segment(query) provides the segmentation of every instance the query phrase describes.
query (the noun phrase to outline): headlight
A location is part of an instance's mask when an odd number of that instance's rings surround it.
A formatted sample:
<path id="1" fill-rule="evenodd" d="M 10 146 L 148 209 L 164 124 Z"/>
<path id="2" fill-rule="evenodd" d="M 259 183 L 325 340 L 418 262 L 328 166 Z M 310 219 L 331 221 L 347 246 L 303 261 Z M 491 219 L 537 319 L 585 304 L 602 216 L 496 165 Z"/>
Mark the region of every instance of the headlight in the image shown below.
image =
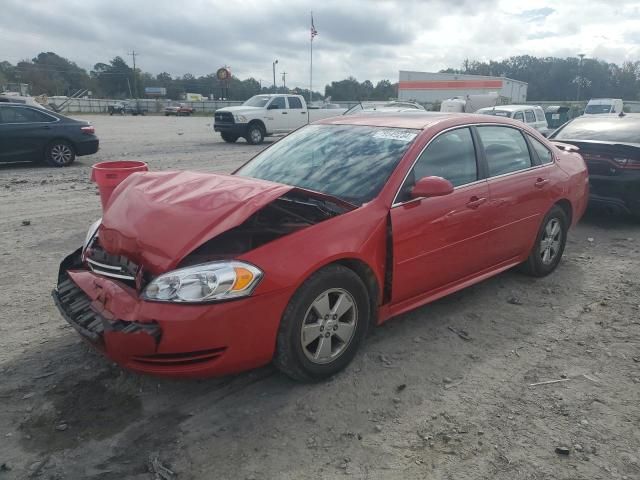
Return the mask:
<path id="1" fill-rule="evenodd" d="M 154 301 L 195 303 L 229 299 L 248 296 L 252 293 L 263 275 L 262 271 L 252 265 L 238 261 L 222 261 L 193 266 L 172 271 L 157 277 L 146 287 L 142 295 L 144 299 Z"/>
<path id="2" fill-rule="evenodd" d="M 82 250 L 84 252 L 90 243 L 91 241 L 96 235 L 102 220 L 102 218 L 100 218 L 91 225 L 86 235 Z"/>
<path id="3" fill-rule="evenodd" d="M 234 115 L 234 118 L 237 123 L 247 123 L 247 120 L 245 116 L 241 115 Z"/>

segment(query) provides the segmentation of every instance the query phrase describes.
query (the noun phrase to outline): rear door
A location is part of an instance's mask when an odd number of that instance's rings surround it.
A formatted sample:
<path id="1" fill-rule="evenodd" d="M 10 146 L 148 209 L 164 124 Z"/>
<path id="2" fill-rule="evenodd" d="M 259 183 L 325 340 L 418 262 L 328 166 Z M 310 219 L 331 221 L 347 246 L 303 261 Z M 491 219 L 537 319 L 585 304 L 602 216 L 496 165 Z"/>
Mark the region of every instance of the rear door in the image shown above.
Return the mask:
<path id="1" fill-rule="evenodd" d="M 512 260 L 528 252 L 537 233 L 540 223 L 552 197 L 550 163 L 540 165 L 536 155 L 531 151 L 523 133 L 512 126 L 477 126 L 476 129 L 487 168 L 490 202 L 487 207 L 492 213 L 488 216 L 492 221 L 487 253 L 493 266 Z"/>
<path id="2" fill-rule="evenodd" d="M 288 119 L 289 130 L 294 130 L 306 124 L 308 117 L 306 108 L 303 108 L 302 100 L 296 96 L 287 97 L 289 110 Z"/>
<path id="3" fill-rule="evenodd" d="M 422 153 L 407 176 L 390 212 L 392 222 L 394 267 L 392 284 L 392 302 L 396 304 L 450 285 L 474 274 L 487 266 L 486 257 L 488 224 L 486 216 L 489 192 L 487 184 L 478 166 L 475 143 L 470 128 L 464 127 L 445 132 L 436 137 Z M 409 193 L 416 181 L 424 176 L 439 176 L 450 180 L 455 188 L 453 193 L 442 197 L 411 199 Z"/>
<path id="4" fill-rule="evenodd" d="M 45 145 L 52 136 L 52 127 L 59 119 L 28 106 L 16 106 L 0 105 L 0 161 L 17 161 L 30 160 L 43 154 Z"/>

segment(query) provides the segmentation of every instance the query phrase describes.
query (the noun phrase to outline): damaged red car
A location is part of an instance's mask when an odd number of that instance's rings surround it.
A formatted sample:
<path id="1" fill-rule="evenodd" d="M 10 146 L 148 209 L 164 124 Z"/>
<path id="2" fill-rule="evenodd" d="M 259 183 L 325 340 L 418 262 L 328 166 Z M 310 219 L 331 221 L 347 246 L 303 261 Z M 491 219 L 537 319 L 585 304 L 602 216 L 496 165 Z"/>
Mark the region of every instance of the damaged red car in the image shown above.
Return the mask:
<path id="1" fill-rule="evenodd" d="M 337 373 L 351 361 L 370 327 L 518 265 L 534 277 L 550 274 L 560 262 L 569 229 L 584 213 L 588 192 L 587 170 L 580 154 L 559 148 L 520 122 L 485 116 L 412 112 L 339 117 L 303 127 L 266 149 L 231 175 L 185 172 L 134 173 L 117 186 L 105 206 L 102 218 L 90 228 L 83 246 L 62 262 L 54 298 L 63 316 L 83 337 L 121 366 L 142 373 L 187 377 L 204 377 L 235 373 L 274 362 L 284 373 L 298 380 L 318 380 Z"/>

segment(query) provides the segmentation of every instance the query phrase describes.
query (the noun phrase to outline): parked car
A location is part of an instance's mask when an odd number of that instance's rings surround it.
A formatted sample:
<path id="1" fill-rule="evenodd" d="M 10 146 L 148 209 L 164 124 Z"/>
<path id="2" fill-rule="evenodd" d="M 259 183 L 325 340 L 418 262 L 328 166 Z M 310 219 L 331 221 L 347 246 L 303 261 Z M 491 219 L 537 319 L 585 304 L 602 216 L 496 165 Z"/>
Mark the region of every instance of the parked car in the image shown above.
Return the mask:
<path id="1" fill-rule="evenodd" d="M 623 107 L 624 107 L 622 99 L 606 98 L 598 98 L 596 99 L 590 99 L 585 109 L 584 114 L 587 115 L 618 114 L 623 112 Z"/>
<path id="2" fill-rule="evenodd" d="M 125 113 L 126 108 L 126 104 L 122 102 L 117 102 L 110 105 L 108 105 L 108 111 L 109 115 L 117 114 L 124 115 Z"/>
<path id="3" fill-rule="evenodd" d="M 568 229 L 581 218 L 587 201 L 587 170 L 580 155 L 559 149 L 521 122 L 479 115 L 417 112 L 340 116 L 303 127 L 267 148 L 231 175 L 189 172 L 133 173 L 114 190 L 100 219 L 89 229 L 84 246 L 63 260 L 53 297 L 66 320 L 109 358 L 134 371 L 161 375 L 201 377 L 228 374 L 264 365 L 272 361 L 286 374 L 298 380 L 315 380 L 334 375 L 351 361 L 370 327 L 518 265 L 534 277 L 548 275 L 558 266 L 565 247 Z"/>
<path id="4" fill-rule="evenodd" d="M 551 139 L 576 146 L 585 160 L 588 168 L 590 180 L 590 203 L 607 209 L 615 213 L 630 213 L 640 219 L 640 114 L 622 114 L 618 115 L 587 115 L 575 118 L 553 133 Z"/>
<path id="5" fill-rule="evenodd" d="M 523 105 L 502 105 L 498 106 L 479 109 L 476 113 L 511 118 L 525 123 L 531 127 L 537 130 L 545 136 L 548 136 L 551 132 L 547 123 L 544 111 L 541 106 Z"/>
<path id="6" fill-rule="evenodd" d="M 391 102 L 375 103 L 368 102 L 356 104 L 343 113 L 343 115 L 353 115 L 365 112 L 393 112 L 416 111 L 425 111 L 425 108 L 421 105 L 414 102 L 392 101 Z"/>
<path id="7" fill-rule="evenodd" d="M 125 113 L 135 116 L 139 115 L 143 116 L 149 112 L 149 108 L 144 102 L 134 101 L 129 101 L 125 103 L 124 110 Z"/>
<path id="8" fill-rule="evenodd" d="M 323 108 L 308 108 L 305 99 L 301 95 L 283 94 L 271 94 L 267 95 L 257 95 L 250 98 L 240 106 L 226 107 L 216 110 L 214 117 L 214 132 L 220 132 L 223 141 L 233 143 L 243 136 L 249 144 L 259 144 L 263 142 L 265 137 L 289 132 L 314 121 L 342 114 L 347 109 Z"/>
<path id="9" fill-rule="evenodd" d="M 552 106 L 547 106 L 545 109 L 545 116 L 547 120 L 548 127 L 553 130 L 558 128 L 569 120 L 570 107 L 557 105 Z"/>
<path id="10" fill-rule="evenodd" d="M 189 116 L 193 114 L 195 109 L 183 103 L 179 103 L 177 104 L 171 104 L 164 108 L 164 112 L 165 116 L 175 115 L 176 116 Z"/>
<path id="11" fill-rule="evenodd" d="M 45 160 L 50 166 L 61 167 L 71 165 L 77 156 L 89 155 L 97 152 L 99 147 L 99 141 L 94 128 L 89 122 L 72 119 L 54 112 L 24 104 L 8 103 L 0 103 L 0 162 L 40 161 Z"/>

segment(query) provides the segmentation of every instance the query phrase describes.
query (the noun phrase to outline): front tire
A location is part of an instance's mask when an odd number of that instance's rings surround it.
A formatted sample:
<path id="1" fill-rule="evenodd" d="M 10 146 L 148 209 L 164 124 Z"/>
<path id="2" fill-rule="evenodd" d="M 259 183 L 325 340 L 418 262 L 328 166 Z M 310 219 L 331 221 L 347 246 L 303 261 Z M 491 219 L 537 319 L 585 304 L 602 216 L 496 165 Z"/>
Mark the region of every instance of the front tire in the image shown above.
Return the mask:
<path id="1" fill-rule="evenodd" d="M 254 123 L 249 125 L 247 131 L 247 135 L 245 138 L 247 142 L 252 145 L 256 145 L 261 144 L 264 140 L 265 133 L 262 127 L 258 124 Z"/>
<path id="2" fill-rule="evenodd" d="M 367 332 L 370 321 L 370 309 L 369 296 L 365 285 L 354 271 L 339 265 L 331 265 L 315 273 L 304 282 L 291 299 L 283 315 L 277 338 L 276 352 L 274 362 L 278 369 L 293 379 L 304 382 L 321 380 L 331 376 L 345 368 L 354 357 Z"/>
<path id="3" fill-rule="evenodd" d="M 235 143 L 237 140 L 238 138 L 239 137 L 225 132 L 223 134 L 221 131 L 221 136 L 224 141 L 228 143 Z"/>
<path id="4" fill-rule="evenodd" d="M 64 140 L 55 140 L 47 146 L 45 153 L 45 159 L 48 164 L 55 167 L 65 167 L 71 165 L 74 161 L 76 156 L 74 148 L 72 144 Z"/>
<path id="5" fill-rule="evenodd" d="M 567 234 L 569 226 L 566 213 L 559 206 L 554 206 L 547 214 L 543 220 L 542 224 L 536 238 L 534 246 L 527 260 L 522 266 L 523 271 L 529 275 L 537 277 L 542 277 L 550 274 L 556 269 L 560 261 L 564 251 L 567 239 Z"/>

